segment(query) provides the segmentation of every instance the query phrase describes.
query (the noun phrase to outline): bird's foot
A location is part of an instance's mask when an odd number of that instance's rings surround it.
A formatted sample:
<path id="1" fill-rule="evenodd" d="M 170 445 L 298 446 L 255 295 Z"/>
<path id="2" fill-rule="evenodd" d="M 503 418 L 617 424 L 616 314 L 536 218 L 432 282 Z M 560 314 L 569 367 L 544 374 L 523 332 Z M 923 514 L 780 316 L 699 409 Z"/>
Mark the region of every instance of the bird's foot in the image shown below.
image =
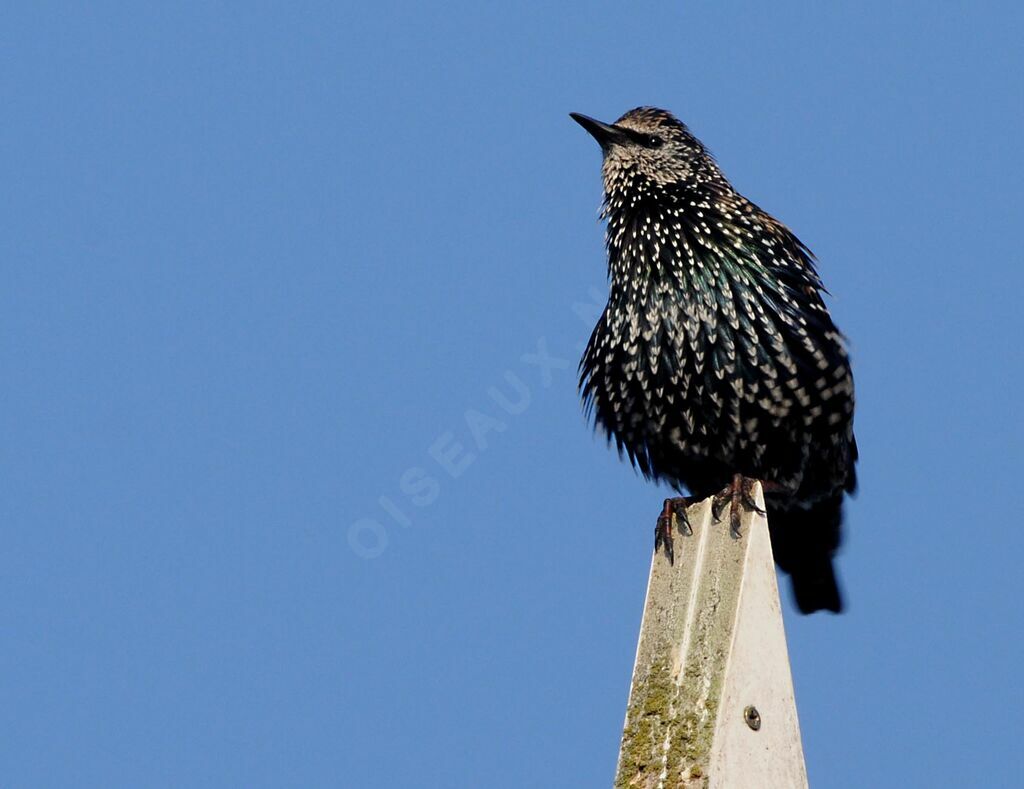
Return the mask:
<path id="1" fill-rule="evenodd" d="M 662 512 L 658 518 L 655 533 L 655 552 L 662 548 L 671 565 L 674 562 L 673 519 L 677 521 L 681 532 L 685 535 L 692 535 L 692 530 L 686 512 L 686 508 L 690 503 L 689 499 L 683 497 L 665 498 Z"/>
<path id="2" fill-rule="evenodd" d="M 740 526 L 741 510 L 745 508 L 763 516 L 767 513 L 758 506 L 753 494 L 757 480 L 739 474 L 735 474 L 731 483 L 712 498 L 712 514 L 716 522 L 720 521 L 726 505 L 730 507 L 730 535 L 737 540 L 740 536 Z"/>

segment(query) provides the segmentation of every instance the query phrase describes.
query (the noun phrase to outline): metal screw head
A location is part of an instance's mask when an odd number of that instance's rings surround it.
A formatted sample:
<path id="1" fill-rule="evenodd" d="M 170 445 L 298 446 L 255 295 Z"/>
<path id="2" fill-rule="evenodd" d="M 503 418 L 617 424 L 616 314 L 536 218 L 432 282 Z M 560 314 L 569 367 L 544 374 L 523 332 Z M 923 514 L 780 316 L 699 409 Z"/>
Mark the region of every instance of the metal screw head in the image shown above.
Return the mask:
<path id="1" fill-rule="evenodd" d="M 759 712 L 753 705 L 749 705 L 744 710 L 744 720 L 750 729 L 757 732 L 761 726 L 761 718 Z"/>

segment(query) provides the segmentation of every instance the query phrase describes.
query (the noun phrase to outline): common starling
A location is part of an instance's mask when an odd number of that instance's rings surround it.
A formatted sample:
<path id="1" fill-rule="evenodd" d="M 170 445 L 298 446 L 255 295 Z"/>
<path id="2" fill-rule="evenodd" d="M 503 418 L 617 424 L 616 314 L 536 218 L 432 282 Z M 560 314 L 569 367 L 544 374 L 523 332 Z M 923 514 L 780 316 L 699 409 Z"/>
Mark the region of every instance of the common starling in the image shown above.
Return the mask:
<path id="1" fill-rule="evenodd" d="M 844 494 L 855 491 L 857 450 L 853 429 L 854 387 L 845 344 L 822 299 L 823 286 L 808 248 L 788 228 L 734 190 L 704 145 L 668 111 L 641 106 L 609 124 L 575 113 L 570 116 L 601 143 L 610 296 L 580 363 L 580 390 L 588 415 L 647 478 L 662 481 L 698 500 L 716 493 L 713 508 L 717 520 L 729 506 L 733 531 L 739 528 L 739 507 L 756 507 L 750 494 L 754 479 L 762 482 L 775 560 L 790 577 L 799 611 L 842 610 L 831 558 L 839 546 Z M 684 516 L 685 497 L 667 499 L 655 533 L 671 559 L 673 514 Z"/>

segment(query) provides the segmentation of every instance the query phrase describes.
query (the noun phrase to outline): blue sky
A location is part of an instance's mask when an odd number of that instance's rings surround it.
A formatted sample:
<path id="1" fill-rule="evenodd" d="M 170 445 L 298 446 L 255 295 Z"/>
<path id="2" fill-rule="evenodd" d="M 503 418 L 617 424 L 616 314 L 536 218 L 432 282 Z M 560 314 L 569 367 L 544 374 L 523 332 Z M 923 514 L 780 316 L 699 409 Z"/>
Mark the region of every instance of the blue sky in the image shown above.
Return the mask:
<path id="1" fill-rule="evenodd" d="M 836 320 L 850 337 L 858 391 L 861 494 L 851 505 L 840 567 L 850 611 L 841 617 L 796 617 L 787 602 L 786 622 L 810 778 L 815 787 L 1014 785 L 1022 773 L 1021 445 L 1022 148 L 1024 11 L 1013 3 L 862 3 L 179 3 L 9 4 L 3 9 L 0 362 L 3 373 L 0 586 L 0 784 L 7 786 L 602 786 L 611 783 L 661 491 L 645 483 L 586 429 L 572 375 L 604 282 L 598 147 L 566 115 L 573 110 L 610 120 L 640 103 L 671 108 L 707 143 L 737 188 L 787 223 L 818 254 Z"/>

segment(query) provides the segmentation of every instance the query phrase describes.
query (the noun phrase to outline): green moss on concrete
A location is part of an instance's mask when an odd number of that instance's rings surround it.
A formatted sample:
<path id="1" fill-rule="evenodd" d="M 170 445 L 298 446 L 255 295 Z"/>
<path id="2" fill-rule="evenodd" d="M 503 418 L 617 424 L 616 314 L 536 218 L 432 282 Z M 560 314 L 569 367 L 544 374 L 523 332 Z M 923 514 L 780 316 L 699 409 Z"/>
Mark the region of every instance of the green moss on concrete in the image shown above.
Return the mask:
<path id="1" fill-rule="evenodd" d="M 678 690 L 673 682 L 666 659 L 659 659 L 650 666 L 645 677 L 635 682 L 631 695 L 632 703 L 628 710 L 618 774 L 615 783 L 615 787 L 647 787 L 663 770 L 663 747 L 666 729 L 671 723 L 671 708 L 673 700 Z"/>
<path id="2" fill-rule="evenodd" d="M 706 696 L 699 689 L 701 684 L 708 681 L 708 665 L 700 658 L 687 666 L 682 685 L 677 685 L 672 676 L 667 657 L 660 657 L 650 665 L 644 677 L 635 682 L 623 737 L 619 769 L 615 784 L 617 789 L 657 787 L 662 770 L 666 771 L 664 787 L 707 787 L 707 770 L 722 686 L 721 673 L 712 671 Z M 703 696 L 705 701 L 699 705 L 691 701 Z M 718 656 L 705 656 L 706 661 Z"/>

